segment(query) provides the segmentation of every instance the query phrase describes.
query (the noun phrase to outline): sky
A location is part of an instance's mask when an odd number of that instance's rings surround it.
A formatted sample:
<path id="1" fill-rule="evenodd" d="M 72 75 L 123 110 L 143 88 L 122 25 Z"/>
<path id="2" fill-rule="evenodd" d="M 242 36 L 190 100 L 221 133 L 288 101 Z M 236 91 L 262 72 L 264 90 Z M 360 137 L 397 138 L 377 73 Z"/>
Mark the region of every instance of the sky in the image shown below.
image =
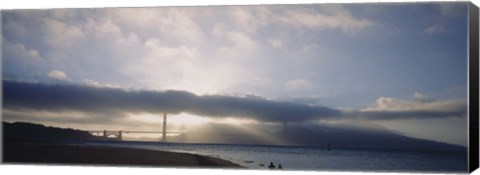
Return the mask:
<path id="1" fill-rule="evenodd" d="M 88 129 L 121 129 L 140 126 L 134 129 L 159 129 L 161 122 L 157 119 L 165 112 L 172 116 L 169 120 L 173 128 L 213 123 L 280 125 L 284 123 L 324 123 L 353 122 L 374 124 L 411 136 L 461 145 L 467 145 L 467 3 L 413 3 L 347 4 L 233 6 L 134 8 L 58 9 L 42 10 L 2 10 L 2 74 L 4 90 L 3 120 L 39 122 L 52 125 Z"/>

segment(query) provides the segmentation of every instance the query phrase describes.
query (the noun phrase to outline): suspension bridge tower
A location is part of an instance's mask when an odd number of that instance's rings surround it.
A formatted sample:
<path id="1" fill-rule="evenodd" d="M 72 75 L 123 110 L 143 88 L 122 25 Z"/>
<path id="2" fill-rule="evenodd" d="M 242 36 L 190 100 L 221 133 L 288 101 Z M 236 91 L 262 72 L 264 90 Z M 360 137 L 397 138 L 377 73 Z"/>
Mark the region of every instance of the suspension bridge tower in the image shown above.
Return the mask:
<path id="1" fill-rule="evenodd" d="M 162 136 L 162 140 L 160 141 L 164 142 L 166 141 L 167 125 L 167 115 L 168 114 L 164 113 L 163 120 L 163 125 Z"/>

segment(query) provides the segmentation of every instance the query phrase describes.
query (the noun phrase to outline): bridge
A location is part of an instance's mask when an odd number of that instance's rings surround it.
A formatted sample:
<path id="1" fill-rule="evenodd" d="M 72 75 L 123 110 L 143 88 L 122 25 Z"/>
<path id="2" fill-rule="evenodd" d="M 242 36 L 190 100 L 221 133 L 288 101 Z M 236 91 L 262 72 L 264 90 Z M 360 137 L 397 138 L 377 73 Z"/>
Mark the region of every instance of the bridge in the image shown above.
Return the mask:
<path id="1" fill-rule="evenodd" d="M 161 131 L 140 131 L 120 130 L 88 130 L 88 132 L 92 134 L 97 136 L 101 136 L 105 138 L 109 137 L 111 138 L 115 138 L 118 140 L 122 140 L 123 136 L 123 134 L 133 133 L 134 134 L 162 134 L 161 141 L 165 142 L 167 133 L 170 134 L 181 134 L 186 132 L 167 132 L 167 115 L 168 114 L 164 113 L 163 120 L 163 130 Z"/>
<path id="2" fill-rule="evenodd" d="M 119 139 L 117 140 L 122 140 L 123 136 L 123 134 L 162 134 L 161 142 L 162 141 L 166 141 L 166 134 L 182 134 L 186 132 L 166 132 L 165 136 L 163 136 L 164 131 L 142 131 L 116 130 L 87 130 L 92 134 L 97 136 L 101 136 L 107 138 L 107 137 L 114 138 Z"/>

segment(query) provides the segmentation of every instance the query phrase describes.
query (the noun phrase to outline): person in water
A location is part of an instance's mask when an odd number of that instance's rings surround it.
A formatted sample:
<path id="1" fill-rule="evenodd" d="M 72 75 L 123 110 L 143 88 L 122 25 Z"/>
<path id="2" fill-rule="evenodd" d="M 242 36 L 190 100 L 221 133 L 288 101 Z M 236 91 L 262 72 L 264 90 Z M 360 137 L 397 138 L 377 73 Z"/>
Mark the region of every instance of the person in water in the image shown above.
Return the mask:
<path id="1" fill-rule="evenodd" d="M 280 163 L 277 168 L 278 169 L 283 169 L 282 165 Z"/>
<path id="2" fill-rule="evenodd" d="M 275 169 L 275 167 L 273 163 L 274 162 L 270 162 L 270 165 L 267 167 L 270 169 Z"/>

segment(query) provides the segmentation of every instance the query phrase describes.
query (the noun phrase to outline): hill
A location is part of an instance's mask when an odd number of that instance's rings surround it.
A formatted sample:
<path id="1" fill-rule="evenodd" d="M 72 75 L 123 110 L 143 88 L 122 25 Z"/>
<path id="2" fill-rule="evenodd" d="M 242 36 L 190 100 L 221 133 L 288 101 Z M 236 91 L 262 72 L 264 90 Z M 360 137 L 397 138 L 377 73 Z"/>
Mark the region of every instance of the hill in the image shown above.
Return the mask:
<path id="1" fill-rule="evenodd" d="M 37 124 L 21 122 L 10 123 L 6 122 L 2 122 L 3 124 L 3 136 L 4 140 L 27 141 L 68 141 L 89 140 L 93 140 L 100 138 L 95 136 L 86 131 L 77 130 L 69 128 L 48 127 L 40 124 Z"/>
<path id="2" fill-rule="evenodd" d="M 169 142 L 206 143 L 237 144 L 270 145 L 300 146 L 315 147 L 326 147 L 330 144 L 333 149 L 338 148 L 371 149 L 400 150 L 418 150 L 441 151 L 466 151 L 465 147 L 451 144 L 416 138 L 406 136 L 375 125 L 367 126 L 343 125 L 334 125 L 306 124 L 289 126 L 288 129 L 275 132 L 271 132 L 263 130 L 259 127 L 248 128 L 239 126 L 222 124 L 209 124 L 209 125 L 198 127 L 184 134 L 174 137 L 167 138 Z"/>

